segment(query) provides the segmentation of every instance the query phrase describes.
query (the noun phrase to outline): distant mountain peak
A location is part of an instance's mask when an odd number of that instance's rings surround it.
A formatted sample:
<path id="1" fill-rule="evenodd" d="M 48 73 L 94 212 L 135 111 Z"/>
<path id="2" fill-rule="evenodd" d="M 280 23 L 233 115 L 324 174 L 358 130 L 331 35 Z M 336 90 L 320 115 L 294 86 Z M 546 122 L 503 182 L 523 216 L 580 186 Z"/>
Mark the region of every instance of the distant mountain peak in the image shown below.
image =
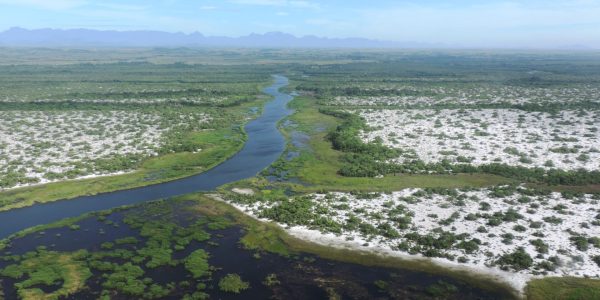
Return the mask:
<path id="1" fill-rule="evenodd" d="M 19 27 L 13 27 L 0 33 L 0 46 L 45 47 L 137 47 L 201 47 L 205 46 L 212 47 L 273 47 L 314 48 L 406 48 L 427 47 L 432 45 L 412 43 L 403 43 L 373 40 L 361 38 L 329 38 L 310 35 L 298 37 L 291 34 L 277 31 L 269 32 L 263 34 L 255 33 L 235 38 L 231 37 L 222 37 L 206 36 L 198 31 L 188 34 L 180 32 L 173 33 L 158 31 L 141 30 L 129 31 L 82 29 L 53 29 L 47 28 L 31 30 Z"/>

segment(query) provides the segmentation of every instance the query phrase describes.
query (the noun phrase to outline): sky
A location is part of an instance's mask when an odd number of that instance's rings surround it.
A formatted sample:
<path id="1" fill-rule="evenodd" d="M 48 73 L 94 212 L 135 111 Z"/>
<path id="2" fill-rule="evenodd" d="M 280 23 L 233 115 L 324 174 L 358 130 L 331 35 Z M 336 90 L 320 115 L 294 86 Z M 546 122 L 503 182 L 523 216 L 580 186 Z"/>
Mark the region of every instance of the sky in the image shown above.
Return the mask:
<path id="1" fill-rule="evenodd" d="M 112 0 L 108 1 L 76 0 L 0 0 L 0 31 L 16 26 L 29 29 L 48 28 L 83 28 L 103 30 L 155 30 L 173 32 L 200 32 L 206 35 L 235 36 L 276 31 L 290 33 L 298 36 L 313 35 L 328 37 L 356 37 L 403 42 L 418 42 L 460 47 L 527 48 L 567 48 L 577 47 L 600 48 L 600 0 L 461 0 L 451 1 L 429 0 L 221 0 Z"/>

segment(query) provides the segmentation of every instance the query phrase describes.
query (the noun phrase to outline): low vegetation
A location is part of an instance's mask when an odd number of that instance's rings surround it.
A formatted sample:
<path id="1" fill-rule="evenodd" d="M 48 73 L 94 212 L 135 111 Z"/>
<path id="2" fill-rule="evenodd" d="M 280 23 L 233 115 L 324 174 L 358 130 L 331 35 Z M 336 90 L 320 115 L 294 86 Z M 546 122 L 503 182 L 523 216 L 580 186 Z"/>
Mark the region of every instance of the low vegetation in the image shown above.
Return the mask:
<path id="1" fill-rule="evenodd" d="M 219 282 L 219 287 L 221 291 L 239 294 L 241 292 L 249 288 L 250 288 L 250 286 L 248 282 L 243 281 L 239 275 L 237 274 L 228 274 L 222 278 Z"/>
<path id="2" fill-rule="evenodd" d="M 491 269 L 507 276 L 519 290 L 532 275 L 544 277 L 530 282 L 524 292 L 529 299 L 597 299 L 600 270 L 599 196 L 593 192 L 600 183 L 598 109 L 598 61 L 596 55 L 489 53 L 431 53 L 380 51 L 323 51 L 237 50 L 224 54 L 216 50 L 170 49 L 141 50 L 152 64 L 121 50 L 102 58 L 104 63 L 82 64 L 74 60 L 89 61 L 87 54 L 64 50 L 71 55 L 47 61 L 53 64 L 24 65 L 17 54 L 4 48 L 0 68 L 0 176 L 0 200 L 0 210 L 166 181 L 202 172 L 229 157 L 244 144 L 243 123 L 256 115 L 265 98 L 257 95 L 273 74 L 285 72 L 300 95 L 290 104 L 297 112 L 280 126 L 290 142 L 286 155 L 257 178 L 234 184 L 252 189 L 254 194 L 229 193 L 230 185 L 217 195 L 249 215 L 281 225 L 257 221 L 220 202 L 195 195 L 94 215 L 102 228 L 87 232 L 84 216 L 30 229 L 0 243 L 4 256 L 0 276 L 11 281 L 21 297 L 57 299 L 67 297 L 120 298 L 160 298 L 205 299 L 217 290 L 234 294 L 261 288 L 282 291 L 285 283 L 301 281 L 320 266 L 313 257 L 302 257 L 303 250 L 328 258 L 372 266 L 399 267 L 447 275 L 461 280 L 439 280 L 408 290 L 399 289 L 395 276 L 369 278 L 368 285 L 391 297 L 398 290 L 420 297 L 462 296 L 462 280 L 487 291 L 504 291 L 504 285 L 491 283 L 484 277 L 433 265 L 429 259 L 485 273 Z M 268 263 L 268 255 L 280 255 L 294 262 L 293 275 L 270 271 L 257 280 L 241 270 L 225 269 L 213 263 L 225 234 L 238 234 L 239 251 L 249 251 L 254 264 Z M 46 231 L 56 233 L 52 238 L 60 242 L 61 235 L 96 234 L 97 242 L 72 253 L 43 248 L 18 253 L 19 239 L 51 240 Z M 341 297 L 347 282 L 321 277 L 311 282 L 332 298 Z M 51 50 L 27 51 L 21 55 L 30 59 Z M 197 53 L 205 53 L 223 65 L 216 66 Z M 166 273 L 184 277 L 165 281 L 160 278 Z M 376 249 L 389 255 L 381 258 L 370 252 Z M 84 178 L 123 172 L 129 174 L 105 177 Z M 105 234 L 109 228 L 122 234 Z M 242 65 L 260 60 L 265 64 Z M 397 259 L 409 255 L 416 260 Z M 14 188 L 39 183 L 46 185 Z"/>
<path id="3" fill-rule="evenodd" d="M 85 282 L 92 274 L 85 261 L 89 255 L 86 251 L 80 251 L 72 253 L 60 253 L 41 249 L 36 252 L 25 254 L 19 264 L 12 265 L 3 269 L 0 273 L 0 275 L 14 279 L 19 281 L 14 285 L 20 298 L 25 299 L 60 299 L 71 295 L 85 288 Z M 40 287 L 54 286 L 59 285 L 58 289 L 49 293 L 45 293 Z"/>

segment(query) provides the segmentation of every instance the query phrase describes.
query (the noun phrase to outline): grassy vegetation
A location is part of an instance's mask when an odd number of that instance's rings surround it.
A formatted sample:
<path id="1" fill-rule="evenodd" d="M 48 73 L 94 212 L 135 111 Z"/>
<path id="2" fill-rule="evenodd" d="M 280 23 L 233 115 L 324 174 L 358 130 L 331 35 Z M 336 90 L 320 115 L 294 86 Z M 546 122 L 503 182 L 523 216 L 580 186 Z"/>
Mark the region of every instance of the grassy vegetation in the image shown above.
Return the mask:
<path id="1" fill-rule="evenodd" d="M 507 294 L 515 293 L 512 289 L 485 276 L 462 271 L 453 270 L 436 265 L 426 259 L 404 259 L 354 250 L 334 248 L 320 245 L 293 237 L 288 234 L 281 228 L 274 224 L 257 221 L 222 201 L 217 201 L 201 195 L 188 195 L 181 199 L 195 200 L 198 204 L 193 209 L 205 214 L 222 215 L 230 216 L 245 227 L 247 231 L 242 240 L 243 245 L 251 249 L 266 251 L 283 255 L 292 255 L 302 252 L 315 254 L 326 259 L 378 267 L 389 267 L 427 272 L 433 274 L 449 276 L 467 282 L 471 285 L 491 291 L 501 291 Z"/>
<path id="2" fill-rule="evenodd" d="M 186 259 L 184 264 L 187 270 L 191 272 L 195 278 L 203 277 L 204 276 L 209 275 L 208 253 L 202 249 L 199 249 L 191 253 Z"/>
<path id="3" fill-rule="evenodd" d="M 88 195 L 143 186 L 173 180 L 202 172 L 215 166 L 234 154 L 243 146 L 244 137 L 242 131 L 235 129 L 222 129 L 200 132 L 190 133 L 188 139 L 204 151 L 197 153 L 188 152 L 168 154 L 152 158 L 142 163 L 140 170 L 128 174 L 80 180 L 66 181 L 16 189 L 0 192 L 0 211 L 8 210 L 32 205 L 36 203 L 50 202 L 56 200 L 73 198 L 79 196 Z"/>
<path id="4" fill-rule="evenodd" d="M 90 269 L 86 266 L 85 261 L 88 253 L 84 251 L 80 251 L 72 253 L 60 253 L 51 251 L 39 250 L 36 254 L 32 253 L 17 265 L 12 265 L 2 270 L 1 275 L 16 279 L 26 279 L 14 285 L 18 291 L 19 296 L 23 299 L 47 299 L 49 300 L 62 298 L 71 295 L 85 287 L 85 281 L 92 275 Z M 51 286 L 56 284 L 60 284 L 60 288 L 53 292 L 49 293 L 44 293 L 38 286 Z"/>
<path id="5" fill-rule="evenodd" d="M 234 209 L 229 205 L 220 201 L 215 201 L 214 197 L 219 197 L 213 195 L 213 200 L 205 196 L 190 195 L 188 196 L 183 196 L 182 199 L 198 201 L 198 205 L 194 206 L 192 209 L 203 214 L 211 216 L 227 216 L 233 218 L 240 224 L 244 225 L 246 232 L 240 241 L 244 247 L 251 250 L 266 251 L 286 256 L 290 255 L 290 251 L 282 238 L 280 229 L 274 224 L 259 222 L 244 214 Z"/>
<path id="6" fill-rule="evenodd" d="M 592 279 L 565 277 L 557 278 L 553 278 L 535 279 L 529 282 L 526 288 L 527 300 L 573 300 L 596 299 L 600 299 L 600 280 Z"/>
<path id="7" fill-rule="evenodd" d="M 323 191 L 390 191 L 413 187 L 477 187 L 488 186 L 513 182 L 512 180 L 498 176 L 485 174 L 422 175 L 414 174 L 389 175 L 381 178 L 363 177 L 349 177 L 340 175 L 338 171 L 343 167 L 345 163 L 342 158 L 344 153 L 333 148 L 331 143 L 327 138 L 327 134 L 336 127 L 340 120 L 332 116 L 320 113 L 314 99 L 306 97 L 296 97 L 290 105 L 297 111 L 290 119 L 299 126 L 292 130 L 299 130 L 309 135 L 310 139 L 309 149 L 302 150 L 299 157 L 283 164 L 282 168 L 290 171 L 289 177 L 298 177 L 307 186 L 293 186 L 297 190 L 302 192 Z"/>
<path id="8" fill-rule="evenodd" d="M 219 287 L 221 291 L 233 293 L 238 294 L 242 291 L 247 289 L 251 287 L 250 286 L 248 282 L 243 281 L 239 275 L 237 274 L 228 274 L 222 278 L 219 282 Z"/>
<path id="9" fill-rule="evenodd" d="M 134 172 L 122 175 L 99 177 L 87 179 L 64 181 L 35 186 L 0 191 L 0 211 L 33 205 L 33 204 L 73 198 L 79 196 L 132 188 L 169 181 L 203 172 L 219 164 L 240 150 L 246 138 L 242 128 L 249 115 L 248 110 L 253 107 L 260 107 L 266 101 L 264 96 L 257 99 L 234 107 L 223 109 L 221 113 L 228 116 L 210 126 L 216 128 L 187 132 L 180 132 L 172 141 L 181 151 L 169 151 L 158 156 L 147 159 L 139 164 L 139 168 Z M 192 152 L 186 149 L 203 149 L 199 152 Z"/>

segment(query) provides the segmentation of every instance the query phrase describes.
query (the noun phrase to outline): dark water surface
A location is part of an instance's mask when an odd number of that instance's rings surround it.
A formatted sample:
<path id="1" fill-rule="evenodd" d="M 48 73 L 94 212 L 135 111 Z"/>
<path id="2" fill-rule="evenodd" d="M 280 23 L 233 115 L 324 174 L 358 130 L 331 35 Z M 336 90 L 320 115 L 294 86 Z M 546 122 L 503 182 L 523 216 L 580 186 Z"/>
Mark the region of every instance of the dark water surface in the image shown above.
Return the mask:
<path id="1" fill-rule="evenodd" d="M 202 191 L 209 191 L 224 184 L 237 181 L 254 176 L 274 162 L 283 152 L 285 148 L 285 139 L 277 128 L 278 121 L 292 113 L 287 107 L 287 103 L 294 97 L 278 90 L 288 84 L 288 78 L 281 76 L 274 76 L 275 83 L 263 91 L 275 98 L 265 105 L 262 115 L 245 126 L 247 140 L 242 150 L 220 165 L 201 174 L 169 182 L 132 189 L 100 194 L 91 196 L 83 196 L 68 200 L 39 204 L 32 206 L 8 211 L 0 213 L 0 239 L 27 228 L 37 225 L 51 223 L 65 218 L 78 216 L 85 213 L 154 200 Z"/>
<path id="2" fill-rule="evenodd" d="M 510 295 L 499 292 L 493 292 L 474 287 L 465 282 L 445 276 L 392 268 L 366 266 L 323 259 L 313 255 L 301 253 L 289 257 L 246 249 L 239 243 L 245 232 L 241 226 L 234 225 L 227 228 L 212 230 L 205 228 L 211 235 L 210 241 L 199 242 L 194 241 L 183 249 L 173 251 L 172 258 L 176 260 L 184 259 L 196 249 L 203 249 L 210 254 L 208 261 L 214 268 L 210 278 L 194 279 L 181 263 L 173 266 L 166 265 L 155 268 L 144 267 L 144 262 L 139 264 L 145 271 L 143 277 L 152 279 L 153 283 L 163 286 L 174 283 L 176 287 L 169 295 L 160 299 L 181 299 L 183 295 L 193 293 L 197 282 L 203 282 L 208 286 L 204 291 L 213 299 L 272 299 L 281 300 L 304 299 L 335 299 L 334 295 L 344 299 L 442 299 L 465 300 L 490 299 L 511 299 Z M 132 245 L 116 245 L 114 249 L 124 249 L 135 251 L 142 248 L 147 241 L 146 237 L 140 235 L 140 229 L 131 228 L 124 220 L 127 216 L 139 215 L 142 220 L 154 216 L 155 220 L 166 224 L 173 222 L 185 227 L 189 224 L 205 217 L 194 210 L 187 210 L 188 204 L 175 201 L 167 201 L 154 204 L 154 209 L 148 210 L 147 204 L 111 214 L 102 220 L 92 216 L 77 223 L 80 229 L 73 230 L 68 227 L 50 229 L 13 240 L 10 249 L 4 250 L 17 255 L 35 252 L 41 245 L 52 251 L 68 252 L 85 249 L 91 253 L 102 252 L 101 243 L 132 236 L 138 238 L 139 242 Z M 103 288 L 102 283 L 106 280 L 101 271 L 92 268 L 92 277 L 85 282 L 87 287 L 65 299 L 98 299 Z M 218 288 L 218 281 L 229 273 L 236 273 L 250 283 L 250 288 L 239 294 L 225 293 Z M 15 284 L 25 278 L 17 280 L 0 277 L 0 287 L 4 290 L 6 299 L 14 299 L 18 297 Z M 270 274 L 276 274 L 279 284 L 267 287 L 262 281 Z M 62 286 L 62 281 L 51 285 L 36 286 L 48 292 L 54 291 Z M 117 292 L 112 292 L 111 299 L 129 299 L 136 298 Z M 0 260 L 0 269 L 15 262 Z M 117 258 L 112 261 L 121 264 L 129 261 Z M 191 286 L 182 286 L 181 282 L 192 282 Z M 377 281 L 384 282 L 385 286 L 378 286 Z"/>

